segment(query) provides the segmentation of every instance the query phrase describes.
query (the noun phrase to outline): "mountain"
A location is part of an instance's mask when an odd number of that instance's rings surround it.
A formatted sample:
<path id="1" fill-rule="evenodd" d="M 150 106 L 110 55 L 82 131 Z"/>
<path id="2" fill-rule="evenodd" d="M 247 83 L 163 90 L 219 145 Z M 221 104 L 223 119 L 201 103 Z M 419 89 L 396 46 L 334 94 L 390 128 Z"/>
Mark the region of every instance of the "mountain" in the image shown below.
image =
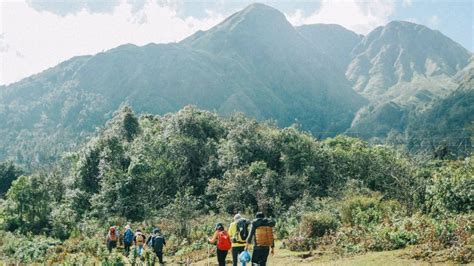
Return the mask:
<path id="1" fill-rule="evenodd" d="M 310 25 L 303 25 L 295 28 L 304 37 L 311 41 L 320 51 L 328 56 L 334 64 L 342 70 L 345 71 L 352 59 L 351 53 L 354 48 L 361 40 L 364 37 L 337 24 L 314 24 Z"/>
<path id="2" fill-rule="evenodd" d="M 161 44 L 150 44 L 140 47 L 128 44 L 91 56 L 75 57 L 43 72 L 2 88 L 0 94 L 0 123 L 5 126 L 0 128 L 0 134 L 5 137 L 0 140 L 0 159 L 10 158 L 22 163 L 32 165 L 53 161 L 61 151 L 69 150 L 100 126 L 124 103 L 141 113 L 163 114 L 178 110 L 190 104 L 226 115 L 239 111 L 262 120 L 273 119 L 281 126 L 288 126 L 295 122 L 318 136 L 333 135 L 348 128 L 357 110 L 367 101 L 352 90 L 342 71 L 333 65 L 329 57 L 311 41 L 304 37 L 289 23 L 281 12 L 265 5 L 254 4 L 234 14 L 218 25 L 205 32 L 198 32 L 179 43 Z"/>
<path id="3" fill-rule="evenodd" d="M 413 149 L 426 150 L 434 150 L 437 156 L 456 155 L 466 155 L 473 151 L 474 133 L 474 65 L 470 64 L 457 76 L 460 81 L 458 88 L 446 97 L 437 101 L 429 108 L 410 121 L 407 131 L 408 147 Z M 439 154 L 441 152 L 446 154 Z"/>
<path id="4" fill-rule="evenodd" d="M 353 58 L 346 71 L 347 78 L 352 82 L 354 90 L 359 92 L 370 100 L 370 104 L 359 111 L 348 132 L 366 138 L 385 138 L 391 132 L 401 133 L 405 130 L 410 116 L 427 108 L 434 102 L 447 96 L 458 87 L 458 82 L 455 77 L 469 62 L 471 56 L 470 52 L 438 31 L 432 30 L 424 26 L 412 23 L 399 21 L 393 21 L 382 27 L 378 27 L 362 39 L 352 52 Z"/>
<path id="5" fill-rule="evenodd" d="M 352 52 L 354 58 L 347 69 L 346 76 L 353 84 L 353 88 L 371 100 L 398 99 L 406 101 L 411 96 L 428 87 L 431 92 L 440 93 L 449 91 L 453 85 L 449 79 L 468 64 L 471 54 L 464 48 L 438 31 L 432 30 L 422 25 L 400 21 L 393 21 L 382 27 L 378 27 L 361 40 Z M 415 83 L 411 90 L 400 89 L 409 83 Z M 443 84 L 432 83 L 425 87 L 418 85 L 440 80 Z"/>

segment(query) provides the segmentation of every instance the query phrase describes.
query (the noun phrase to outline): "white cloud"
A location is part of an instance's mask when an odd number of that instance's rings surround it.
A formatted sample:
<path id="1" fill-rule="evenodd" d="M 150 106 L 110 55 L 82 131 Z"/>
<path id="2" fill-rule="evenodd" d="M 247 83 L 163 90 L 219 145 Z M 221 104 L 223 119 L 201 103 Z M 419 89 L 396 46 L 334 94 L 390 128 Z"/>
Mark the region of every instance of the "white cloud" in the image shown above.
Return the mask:
<path id="1" fill-rule="evenodd" d="M 0 77 L 0 84 L 8 84 L 53 66 L 76 55 L 93 54 L 127 43 L 142 45 L 152 42 L 159 43 L 173 42 L 181 40 L 198 30 L 205 30 L 215 25 L 225 18 L 221 15 L 209 11 L 207 18 L 197 19 L 193 17 L 180 18 L 175 8 L 158 4 L 154 1 L 149 0 L 140 11 L 133 10 L 132 6 L 123 1 L 111 13 L 90 13 L 84 10 L 74 14 L 59 16 L 49 12 L 40 12 L 32 8 L 25 1 L 15 1 L 1 2 L 0 23 L 0 58 L 1 62 Z"/>
<path id="2" fill-rule="evenodd" d="M 408 7 L 412 6 L 413 2 L 413 0 L 403 0 L 402 2 L 402 6 L 404 7 Z"/>
<path id="3" fill-rule="evenodd" d="M 385 24 L 389 21 L 390 14 L 391 16 L 395 10 L 395 2 L 391 0 L 376 0 L 368 2 L 367 1 L 349 0 L 322 0 L 320 8 L 313 13 L 307 16 L 300 10 L 287 15 L 288 20 L 295 25 L 322 23 L 330 23 L 339 24 L 347 28 L 355 31 L 359 33 L 366 34 L 376 27 Z"/>
<path id="4" fill-rule="evenodd" d="M 405 18 L 404 21 L 412 22 L 413 23 L 419 23 L 418 19 L 413 17 L 408 17 L 410 18 Z"/>
<path id="5" fill-rule="evenodd" d="M 436 15 L 431 16 L 428 20 L 428 24 L 432 27 L 435 28 L 439 26 L 440 22 L 440 20 L 438 16 Z"/>

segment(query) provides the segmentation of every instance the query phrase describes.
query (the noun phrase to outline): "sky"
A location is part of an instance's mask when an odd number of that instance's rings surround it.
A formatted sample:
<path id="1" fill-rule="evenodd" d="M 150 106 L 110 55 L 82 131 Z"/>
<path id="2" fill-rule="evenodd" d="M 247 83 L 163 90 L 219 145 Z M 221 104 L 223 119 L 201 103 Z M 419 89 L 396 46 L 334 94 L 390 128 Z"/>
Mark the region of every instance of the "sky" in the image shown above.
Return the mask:
<path id="1" fill-rule="evenodd" d="M 81 55 L 95 54 L 126 43 L 144 45 L 151 42 L 158 43 L 178 42 L 198 30 L 206 30 L 219 23 L 228 16 L 255 1 L 219 0 L 212 1 L 182 0 L 5 0 L 0 0 L 0 84 L 10 84 L 54 66 L 74 56 Z M 305 0 L 280 0 L 258 1 L 279 9 L 293 25 L 320 23 L 336 23 L 361 34 L 367 34 L 376 27 L 384 25 L 392 20 L 404 20 L 425 25 L 433 29 L 437 29 L 469 50 L 474 51 L 474 0 Z"/>

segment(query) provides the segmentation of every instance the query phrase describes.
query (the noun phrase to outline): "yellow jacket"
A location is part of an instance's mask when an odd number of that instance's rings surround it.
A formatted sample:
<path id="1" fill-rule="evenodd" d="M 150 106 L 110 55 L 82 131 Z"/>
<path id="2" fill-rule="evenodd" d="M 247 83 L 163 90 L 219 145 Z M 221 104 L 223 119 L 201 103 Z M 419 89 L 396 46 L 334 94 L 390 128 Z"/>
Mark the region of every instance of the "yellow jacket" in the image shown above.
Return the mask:
<path id="1" fill-rule="evenodd" d="M 234 237 L 234 236 L 237 232 L 237 224 L 236 222 L 232 222 L 229 226 L 228 231 L 229 235 L 231 238 L 233 240 Z M 232 247 L 242 247 L 246 245 L 246 243 L 235 243 L 232 241 Z M 246 239 L 242 240 L 245 241 L 245 240 Z"/>

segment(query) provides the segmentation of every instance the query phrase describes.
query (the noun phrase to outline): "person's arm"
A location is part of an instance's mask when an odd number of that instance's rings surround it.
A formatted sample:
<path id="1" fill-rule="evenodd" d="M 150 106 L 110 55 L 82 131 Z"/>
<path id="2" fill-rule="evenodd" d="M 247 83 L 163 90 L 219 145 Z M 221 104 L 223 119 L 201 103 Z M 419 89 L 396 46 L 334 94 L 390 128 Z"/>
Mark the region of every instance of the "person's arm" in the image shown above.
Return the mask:
<path id="1" fill-rule="evenodd" d="M 255 224 L 251 224 L 251 229 L 249 234 L 246 240 L 246 244 L 245 249 L 248 250 L 249 245 L 252 244 L 253 239 L 255 234 L 255 229 L 256 229 L 254 225 Z"/>
<path id="2" fill-rule="evenodd" d="M 211 240 L 211 238 L 208 239 L 211 244 L 214 244 L 217 240 L 218 236 L 218 232 L 216 230 L 213 236 Z"/>
<path id="3" fill-rule="evenodd" d="M 166 246 L 166 243 L 164 235 L 163 238 L 163 245 Z"/>
<path id="4" fill-rule="evenodd" d="M 234 235 L 236 232 L 236 226 L 235 222 L 234 222 L 230 224 L 228 228 L 229 228 L 228 231 L 228 233 L 232 240 L 233 240 Z"/>
<path id="5" fill-rule="evenodd" d="M 152 238 L 151 234 L 148 238 L 148 240 L 147 238 L 144 245 L 148 247 L 151 247 L 150 243 L 152 239 Z"/>

